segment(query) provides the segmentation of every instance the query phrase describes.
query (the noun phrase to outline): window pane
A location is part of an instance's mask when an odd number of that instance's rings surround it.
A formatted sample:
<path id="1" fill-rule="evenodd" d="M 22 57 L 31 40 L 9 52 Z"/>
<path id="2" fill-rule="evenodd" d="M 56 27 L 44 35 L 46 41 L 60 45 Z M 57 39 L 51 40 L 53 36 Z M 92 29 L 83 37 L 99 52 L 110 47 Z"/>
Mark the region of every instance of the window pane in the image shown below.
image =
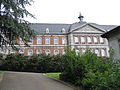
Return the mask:
<path id="1" fill-rule="evenodd" d="M 59 50 L 54 50 L 54 55 L 55 55 L 59 54 Z"/>
<path id="2" fill-rule="evenodd" d="M 106 56 L 106 50 L 105 49 L 101 49 L 101 54 L 103 57 Z"/>
<path id="3" fill-rule="evenodd" d="M 24 54 L 24 50 L 19 50 L 20 55 L 21 54 Z"/>
<path id="4" fill-rule="evenodd" d="M 49 28 L 46 28 L 46 33 L 49 33 Z"/>
<path id="5" fill-rule="evenodd" d="M 78 43 L 79 41 L 78 37 L 74 37 L 75 43 Z"/>
<path id="6" fill-rule="evenodd" d="M 45 53 L 46 51 L 46 55 L 50 54 L 50 50 L 46 50 Z"/>
<path id="7" fill-rule="evenodd" d="M 98 43 L 97 37 L 94 37 L 94 43 Z"/>
<path id="8" fill-rule="evenodd" d="M 62 44 L 66 44 L 66 37 L 62 37 Z"/>
<path id="9" fill-rule="evenodd" d="M 54 40 L 54 44 L 58 44 L 58 37 L 55 37 Z"/>
<path id="10" fill-rule="evenodd" d="M 37 44 L 42 44 L 42 38 L 41 37 L 37 37 Z"/>
<path id="11" fill-rule="evenodd" d="M 104 41 L 102 37 L 100 37 L 100 43 L 104 43 Z"/>
<path id="12" fill-rule="evenodd" d="M 96 53 L 98 57 L 99 55 L 99 50 L 97 49 L 95 49 L 95 55 Z"/>
<path id="13" fill-rule="evenodd" d="M 75 50 L 76 54 L 77 55 L 81 52 L 77 49 Z"/>
<path id="14" fill-rule="evenodd" d="M 88 44 L 89 43 L 91 43 L 92 42 L 91 37 L 87 37 Z"/>
<path id="15" fill-rule="evenodd" d="M 32 38 L 31 38 L 28 43 L 28 44 L 32 44 L 32 40 L 33 42 Z"/>
<path id="16" fill-rule="evenodd" d="M 37 54 L 42 54 L 42 50 L 38 49 L 37 52 Z"/>
<path id="17" fill-rule="evenodd" d="M 21 38 L 19 40 L 21 41 L 18 43 L 23 44 L 24 44 L 24 43 Z"/>
<path id="18" fill-rule="evenodd" d="M 50 44 L 50 38 L 48 37 L 46 37 L 45 43 L 48 44 Z"/>
<path id="19" fill-rule="evenodd" d="M 81 42 L 84 43 L 85 43 L 85 37 L 82 36 L 81 38 Z"/>
<path id="20" fill-rule="evenodd" d="M 28 55 L 33 55 L 33 50 L 28 50 Z"/>

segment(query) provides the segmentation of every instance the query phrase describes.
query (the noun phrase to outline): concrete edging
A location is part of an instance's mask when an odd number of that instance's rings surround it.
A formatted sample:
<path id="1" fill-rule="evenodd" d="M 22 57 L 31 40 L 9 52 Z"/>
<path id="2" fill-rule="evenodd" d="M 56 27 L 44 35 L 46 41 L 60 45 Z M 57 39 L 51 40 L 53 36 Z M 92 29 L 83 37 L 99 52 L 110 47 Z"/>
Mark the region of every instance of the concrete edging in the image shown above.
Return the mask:
<path id="1" fill-rule="evenodd" d="M 49 76 L 45 75 L 47 74 L 41 74 L 49 78 L 59 82 L 63 84 L 76 90 L 80 90 L 80 89 L 69 84 L 59 79 L 53 78 Z"/>
<path id="2" fill-rule="evenodd" d="M 4 73 L 4 72 L 1 72 L 0 75 L 0 86 L 3 79 Z"/>

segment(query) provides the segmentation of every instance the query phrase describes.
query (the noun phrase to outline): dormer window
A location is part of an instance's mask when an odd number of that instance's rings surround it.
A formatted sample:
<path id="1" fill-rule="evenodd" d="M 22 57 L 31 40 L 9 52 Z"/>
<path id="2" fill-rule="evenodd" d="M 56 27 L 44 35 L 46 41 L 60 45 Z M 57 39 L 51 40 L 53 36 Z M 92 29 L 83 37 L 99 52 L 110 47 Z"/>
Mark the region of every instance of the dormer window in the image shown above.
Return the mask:
<path id="1" fill-rule="evenodd" d="M 65 33 L 65 28 L 62 28 L 62 33 Z"/>
<path id="2" fill-rule="evenodd" d="M 49 28 L 46 28 L 46 33 L 49 33 Z"/>

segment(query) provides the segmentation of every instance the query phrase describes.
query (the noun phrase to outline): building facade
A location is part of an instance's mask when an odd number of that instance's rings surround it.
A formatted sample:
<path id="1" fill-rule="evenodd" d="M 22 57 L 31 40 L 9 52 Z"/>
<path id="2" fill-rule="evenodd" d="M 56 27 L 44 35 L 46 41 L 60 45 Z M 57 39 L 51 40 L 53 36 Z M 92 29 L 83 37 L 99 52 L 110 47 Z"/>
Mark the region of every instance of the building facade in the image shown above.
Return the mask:
<path id="1" fill-rule="evenodd" d="M 20 45 L 20 49 L 19 51 L 15 51 L 11 49 L 11 50 L 8 51 L 7 49 L 0 50 L 0 53 L 6 54 L 10 53 L 14 53 L 18 54 L 18 53 L 27 55 L 40 54 L 47 54 L 54 55 L 61 54 L 65 54 L 65 47 L 70 45 L 71 49 L 75 49 L 76 53 L 84 54 L 84 53 L 87 47 L 88 48 L 93 52 L 95 53 L 99 56 L 108 57 L 109 55 L 108 50 L 109 52 L 109 49 L 108 42 L 106 38 L 102 38 L 101 35 L 107 31 L 111 30 L 117 26 L 111 25 L 100 25 L 93 23 L 89 23 L 81 21 L 76 23 L 70 24 L 52 24 L 32 23 L 31 22 L 30 27 L 36 31 L 37 33 L 36 37 L 35 38 L 31 38 L 29 43 L 30 47 L 26 47 L 22 41 L 21 39 L 17 40 L 17 41 Z"/>

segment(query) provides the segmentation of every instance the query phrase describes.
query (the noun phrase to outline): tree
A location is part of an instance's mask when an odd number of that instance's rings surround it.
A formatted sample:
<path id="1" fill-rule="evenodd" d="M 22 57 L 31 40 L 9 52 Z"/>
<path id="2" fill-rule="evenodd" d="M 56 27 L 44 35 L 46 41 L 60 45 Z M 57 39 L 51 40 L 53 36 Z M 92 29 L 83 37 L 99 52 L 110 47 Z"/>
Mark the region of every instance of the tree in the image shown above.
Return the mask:
<path id="1" fill-rule="evenodd" d="M 14 45 L 19 44 L 16 41 L 16 39 L 20 38 L 25 42 L 29 41 L 30 38 L 34 35 L 35 35 L 34 29 L 33 31 L 29 26 L 29 22 L 25 20 L 24 21 L 24 17 L 30 16 L 34 18 L 34 16 L 26 10 L 25 6 L 30 5 L 32 4 L 30 3 L 34 1 L 30 0 L 0 0 L 0 48 L 5 48 L 5 47 L 7 48 L 8 46 L 13 48 L 14 49 L 17 47 Z"/>

